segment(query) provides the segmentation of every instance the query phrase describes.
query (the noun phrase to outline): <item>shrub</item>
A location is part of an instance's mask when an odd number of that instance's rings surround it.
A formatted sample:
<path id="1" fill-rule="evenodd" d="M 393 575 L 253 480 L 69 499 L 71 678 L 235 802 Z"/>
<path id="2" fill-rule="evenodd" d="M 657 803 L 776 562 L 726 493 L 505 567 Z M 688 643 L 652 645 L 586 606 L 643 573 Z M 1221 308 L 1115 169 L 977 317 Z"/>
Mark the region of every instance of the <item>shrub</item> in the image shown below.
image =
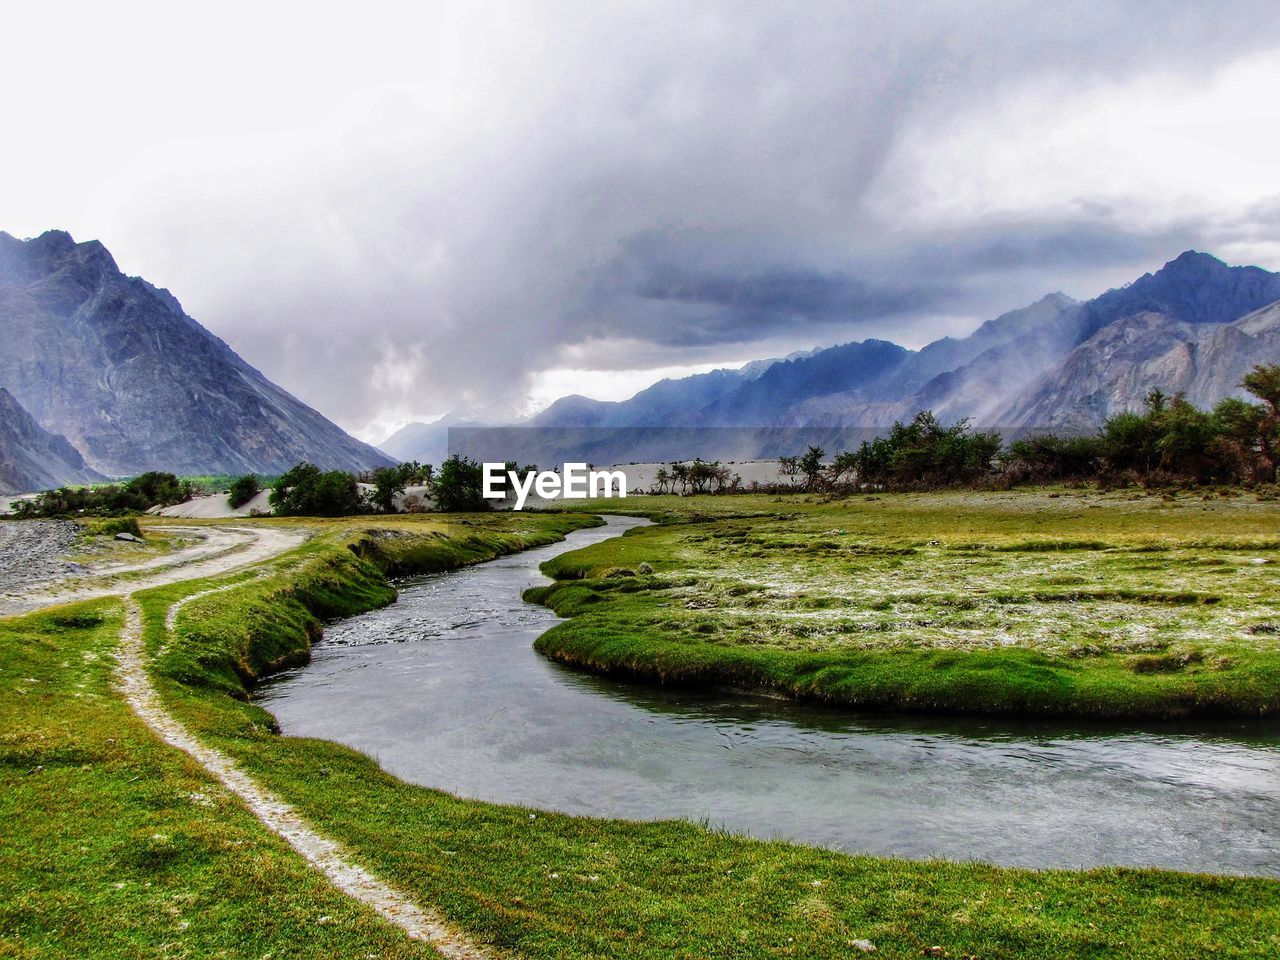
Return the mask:
<path id="1" fill-rule="evenodd" d="M 230 487 L 228 503 L 234 509 L 243 506 L 253 499 L 260 491 L 261 487 L 258 477 L 251 473 L 237 478 Z"/>
<path id="2" fill-rule="evenodd" d="M 181 481 L 173 474 L 153 471 L 143 474 L 124 483 L 92 487 L 63 487 L 42 493 L 33 500 L 22 501 L 15 505 L 19 517 L 43 517 L 77 515 L 102 516 L 121 516 L 143 512 L 155 506 L 166 506 L 186 501 L 194 494 L 194 487 L 186 481 Z"/>
<path id="3" fill-rule="evenodd" d="M 269 501 L 276 514 L 286 516 L 309 516 L 330 517 L 355 515 L 366 511 L 366 505 L 361 497 L 355 475 L 339 470 L 323 472 L 316 466 L 304 461 L 282 475 L 272 491 Z"/>
<path id="4" fill-rule="evenodd" d="M 489 510 L 489 502 L 482 497 L 482 468 L 478 461 L 455 454 L 442 464 L 434 486 L 438 510 L 445 512 L 483 511 Z"/>

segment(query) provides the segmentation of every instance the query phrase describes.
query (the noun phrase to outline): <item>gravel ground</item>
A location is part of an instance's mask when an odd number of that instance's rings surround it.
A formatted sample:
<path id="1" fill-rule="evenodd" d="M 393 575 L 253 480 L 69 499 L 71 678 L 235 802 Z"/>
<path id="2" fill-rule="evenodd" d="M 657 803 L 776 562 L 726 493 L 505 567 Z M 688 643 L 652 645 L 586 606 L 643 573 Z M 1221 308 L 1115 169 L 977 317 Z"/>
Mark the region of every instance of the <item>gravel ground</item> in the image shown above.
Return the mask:
<path id="1" fill-rule="evenodd" d="M 80 529 L 74 522 L 61 520 L 0 521 L 0 593 L 12 592 L 34 583 L 59 579 L 71 572 L 66 557 L 75 545 Z"/>

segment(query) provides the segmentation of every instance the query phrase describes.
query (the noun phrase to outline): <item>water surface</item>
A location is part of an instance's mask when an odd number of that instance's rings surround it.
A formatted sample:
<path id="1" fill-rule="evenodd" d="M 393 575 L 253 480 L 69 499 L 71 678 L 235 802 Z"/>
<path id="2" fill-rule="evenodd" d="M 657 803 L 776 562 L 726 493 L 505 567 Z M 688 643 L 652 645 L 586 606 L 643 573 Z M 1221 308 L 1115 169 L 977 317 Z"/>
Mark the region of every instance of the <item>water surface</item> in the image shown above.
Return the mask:
<path id="1" fill-rule="evenodd" d="M 1280 728 L 1247 724 L 1119 731 L 1051 723 L 861 715 L 757 697 L 666 689 L 594 677 L 550 663 L 531 650 L 534 638 L 559 621 L 552 612 L 519 599 L 525 587 L 546 583 L 537 566 L 551 556 L 614 536 L 643 521 L 611 517 L 609 526 L 572 533 L 567 541 L 454 572 L 404 581 L 397 604 L 329 626 L 310 663 L 262 687 L 259 698 L 289 734 L 330 739 L 363 751 L 406 780 L 470 797 L 598 816 L 703 820 L 760 837 L 784 837 L 852 852 L 983 860 L 1023 866 L 1141 865 L 1216 872 L 1280 876 Z"/>

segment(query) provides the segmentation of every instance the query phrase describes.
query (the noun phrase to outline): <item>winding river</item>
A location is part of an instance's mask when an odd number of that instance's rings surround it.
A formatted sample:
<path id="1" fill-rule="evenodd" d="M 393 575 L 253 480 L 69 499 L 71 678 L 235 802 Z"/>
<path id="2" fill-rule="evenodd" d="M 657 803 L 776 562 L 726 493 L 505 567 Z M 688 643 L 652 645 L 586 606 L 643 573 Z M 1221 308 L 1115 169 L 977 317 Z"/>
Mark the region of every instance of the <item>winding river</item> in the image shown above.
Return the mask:
<path id="1" fill-rule="evenodd" d="M 782 837 L 853 852 L 985 861 L 1029 867 L 1154 866 L 1208 872 L 1280 876 L 1280 725 L 1232 724 L 1121 730 L 972 718 L 930 718 L 854 714 L 735 694 L 657 688 L 590 676 L 550 663 L 531 650 L 534 639 L 558 620 L 549 610 L 522 602 L 525 587 L 547 582 L 537 569 L 548 557 L 614 536 L 643 521 L 613 516 L 608 526 L 575 532 L 567 541 L 454 572 L 404 581 L 397 604 L 329 626 L 310 663 L 261 687 L 258 697 L 289 734 L 334 740 L 364 752 L 406 780 L 470 797 L 590 815 L 639 819 L 686 818 L 765 838 Z"/>

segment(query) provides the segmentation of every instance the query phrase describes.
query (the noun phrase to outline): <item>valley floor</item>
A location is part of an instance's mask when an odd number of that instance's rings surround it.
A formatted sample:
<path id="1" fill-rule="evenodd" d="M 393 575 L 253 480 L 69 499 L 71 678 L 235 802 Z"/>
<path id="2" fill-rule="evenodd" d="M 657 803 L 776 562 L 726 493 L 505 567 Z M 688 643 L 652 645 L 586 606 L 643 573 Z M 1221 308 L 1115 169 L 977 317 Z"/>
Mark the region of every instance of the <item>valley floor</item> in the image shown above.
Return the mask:
<path id="1" fill-rule="evenodd" d="M 748 840 L 677 822 L 645 824 L 586 819 L 469 801 L 397 781 L 363 755 L 334 744 L 279 736 L 272 718 L 245 697 L 255 678 L 305 658 L 323 620 L 377 607 L 395 598 L 386 576 L 455 567 L 560 537 L 592 518 L 568 513 L 252 524 L 313 535 L 280 556 L 228 573 L 143 589 L 125 583 L 132 600 L 107 597 L 0 621 L 0 956 L 404 957 L 437 953 L 342 892 L 245 807 L 240 795 L 202 761 L 162 741 L 126 702 L 118 666 L 122 638 L 151 683 L 160 709 L 201 744 L 288 805 L 308 828 L 340 845 L 343 856 L 443 924 L 464 946 L 524 957 L 849 957 L 872 948 L 884 957 L 1263 957 L 1280 950 L 1280 882 L 1142 870 L 1036 871 L 850 856 L 785 843 Z M 1247 576 L 1273 557 L 1263 535 L 1274 507 L 1233 499 L 1201 511 L 1122 501 L 1107 520 L 1082 499 L 1039 535 L 1027 531 L 1051 495 L 1022 501 L 902 499 L 902 507 L 723 498 L 710 503 L 634 501 L 677 522 L 557 559 L 557 572 L 585 575 L 573 583 L 602 598 L 573 600 L 610 617 L 720 616 L 728 603 L 759 612 L 826 610 L 857 582 L 889 590 L 891 575 L 832 577 L 831 543 L 871 540 L 926 552 L 963 537 L 1017 546 L 1050 538 L 1123 538 L 1123 570 L 1171 533 L 1214 562 L 1177 590 L 1224 597 L 1214 605 L 1238 611 L 1239 624 L 1267 623 L 1268 586 Z M 1112 578 L 1110 569 L 1057 572 L 1019 567 L 998 590 L 1016 591 L 1046 576 Z M 757 578 L 789 577 L 738 596 L 723 583 L 750 561 L 766 561 Z M 1268 655 L 1266 631 L 1239 643 L 1245 659 Z M 927 577 L 930 567 L 906 552 L 904 579 Z M 651 586 L 617 566 L 651 564 Z M 874 551 L 838 560 L 851 567 L 886 554 Z M 1239 585 L 1216 566 L 1241 560 Z M 1010 635 L 1042 636 L 1015 617 Z M 760 632 L 782 650 L 792 634 Z M 992 551 L 1022 562 L 1036 550 Z M 915 591 L 933 595 L 945 584 L 926 580 Z M 614 592 L 655 606 L 630 608 Z M 1107 658 L 1160 654 L 1108 650 Z M 779 604 L 770 589 L 797 599 Z M 764 593 L 758 608 L 741 598 Z M 1062 548 L 1066 560 L 1086 547 Z"/>

